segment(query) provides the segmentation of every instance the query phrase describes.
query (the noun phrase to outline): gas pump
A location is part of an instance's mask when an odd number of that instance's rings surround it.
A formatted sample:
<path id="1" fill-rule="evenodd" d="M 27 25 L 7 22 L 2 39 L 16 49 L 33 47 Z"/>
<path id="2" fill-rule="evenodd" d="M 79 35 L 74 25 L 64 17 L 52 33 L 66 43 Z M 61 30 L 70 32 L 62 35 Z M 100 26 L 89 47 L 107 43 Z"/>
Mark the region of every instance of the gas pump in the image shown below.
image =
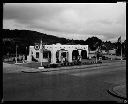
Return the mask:
<path id="1" fill-rule="evenodd" d="M 59 57 L 61 63 L 63 64 L 67 63 L 68 59 L 68 51 L 66 50 L 60 50 L 62 51 L 58 51 L 60 52 Z"/>

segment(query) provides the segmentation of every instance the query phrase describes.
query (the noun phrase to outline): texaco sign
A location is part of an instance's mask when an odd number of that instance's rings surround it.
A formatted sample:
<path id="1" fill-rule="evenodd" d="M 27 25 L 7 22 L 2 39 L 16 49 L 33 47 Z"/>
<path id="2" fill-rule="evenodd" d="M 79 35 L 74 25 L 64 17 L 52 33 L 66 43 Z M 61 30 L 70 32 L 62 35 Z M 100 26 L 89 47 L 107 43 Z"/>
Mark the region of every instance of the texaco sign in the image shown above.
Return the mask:
<path id="1" fill-rule="evenodd" d="M 40 49 L 40 45 L 39 44 L 35 44 L 34 48 L 35 50 L 39 50 Z"/>

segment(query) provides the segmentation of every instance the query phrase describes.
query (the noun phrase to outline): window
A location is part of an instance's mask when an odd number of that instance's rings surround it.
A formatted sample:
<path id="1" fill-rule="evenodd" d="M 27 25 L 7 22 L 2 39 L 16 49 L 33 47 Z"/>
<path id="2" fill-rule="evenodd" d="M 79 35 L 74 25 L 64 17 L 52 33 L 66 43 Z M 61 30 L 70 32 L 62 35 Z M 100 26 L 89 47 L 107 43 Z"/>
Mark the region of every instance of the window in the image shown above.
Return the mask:
<path id="1" fill-rule="evenodd" d="M 36 58 L 39 58 L 39 52 L 36 52 Z"/>
<path id="2" fill-rule="evenodd" d="M 43 54 L 43 58 L 48 58 L 48 52 L 45 52 L 44 50 Z"/>
<path id="3" fill-rule="evenodd" d="M 66 57 L 66 52 L 63 52 L 62 51 L 61 56 Z"/>

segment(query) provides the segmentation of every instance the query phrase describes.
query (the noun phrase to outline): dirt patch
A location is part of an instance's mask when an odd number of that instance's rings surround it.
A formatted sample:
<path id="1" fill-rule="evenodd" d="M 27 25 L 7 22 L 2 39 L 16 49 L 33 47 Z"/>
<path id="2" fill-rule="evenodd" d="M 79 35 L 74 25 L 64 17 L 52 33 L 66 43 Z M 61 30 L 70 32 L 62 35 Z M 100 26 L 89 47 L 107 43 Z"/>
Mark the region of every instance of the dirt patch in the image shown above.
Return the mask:
<path id="1" fill-rule="evenodd" d="M 22 71 L 29 70 L 35 70 L 32 68 L 24 67 L 22 66 L 13 64 L 3 63 L 3 73 L 17 73 L 18 71 L 18 73 Z"/>

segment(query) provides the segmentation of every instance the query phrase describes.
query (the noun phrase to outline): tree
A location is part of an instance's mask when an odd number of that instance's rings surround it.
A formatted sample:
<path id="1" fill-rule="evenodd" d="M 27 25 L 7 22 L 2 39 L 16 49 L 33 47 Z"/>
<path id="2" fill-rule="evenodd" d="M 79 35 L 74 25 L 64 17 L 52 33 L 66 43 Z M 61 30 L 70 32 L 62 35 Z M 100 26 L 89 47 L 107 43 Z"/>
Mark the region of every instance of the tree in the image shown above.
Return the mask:
<path id="1" fill-rule="evenodd" d="M 96 50 L 100 45 L 101 47 L 102 41 L 102 40 L 96 37 L 90 37 L 92 38 L 88 38 L 85 42 L 88 46 L 89 44 L 89 48 L 92 50 Z"/>
<path id="2" fill-rule="evenodd" d="M 116 49 L 116 54 L 120 56 L 121 54 L 121 49 L 122 47 L 122 52 L 123 56 L 127 57 L 126 56 L 126 39 L 124 42 L 120 43 L 121 42 L 116 42 L 117 50 Z"/>

